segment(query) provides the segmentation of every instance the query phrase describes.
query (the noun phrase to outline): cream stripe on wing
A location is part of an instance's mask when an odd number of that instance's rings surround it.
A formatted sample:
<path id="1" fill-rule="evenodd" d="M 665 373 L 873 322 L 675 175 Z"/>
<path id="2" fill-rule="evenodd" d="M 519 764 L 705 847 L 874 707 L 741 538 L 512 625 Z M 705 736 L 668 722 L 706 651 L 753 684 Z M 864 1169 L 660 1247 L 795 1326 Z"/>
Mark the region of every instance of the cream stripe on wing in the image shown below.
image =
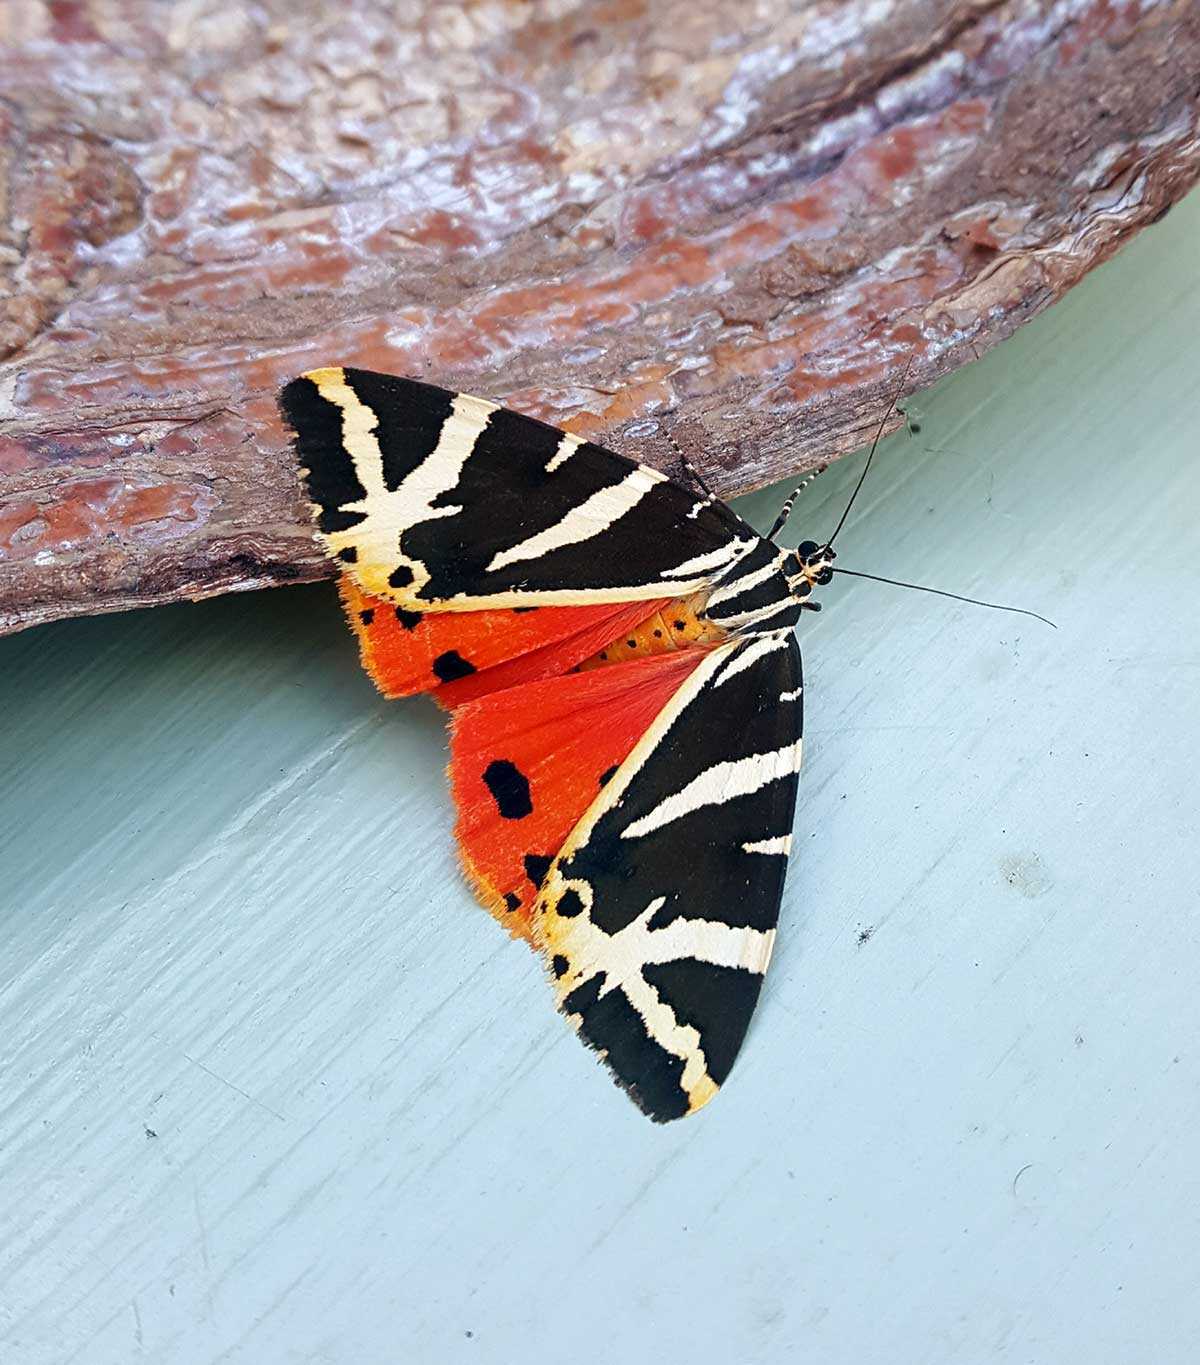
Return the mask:
<path id="1" fill-rule="evenodd" d="M 562 438 L 558 447 L 545 466 L 545 471 L 549 473 L 554 471 L 566 462 L 584 442 L 582 438 L 570 433 L 563 433 Z"/>
<path id="2" fill-rule="evenodd" d="M 740 796 L 750 794 L 774 781 L 800 771 L 801 745 L 797 743 L 778 750 L 714 764 L 683 787 L 679 792 L 667 797 L 645 816 L 633 822 L 620 833 L 623 839 L 639 838 L 708 805 L 718 805 Z"/>
<path id="3" fill-rule="evenodd" d="M 783 558 L 782 554 L 775 559 L 755 570 L 738 577 L 734 577 L 724 581 L 711 595 L 708 601 L 709 608 L 734 598 L 774 576 L 779 570 Z"/>
<path id="4" fill-rule="evenodd" d="M 343 369 L 335 366 L 308 372 L 305 377 L 315 384 L 321 397 L 338 408 L 342 419 L 342 443 L 352 457 L 356 475 L 366 494 L 365 498 L 347 506 L 351 510 L 367 512 L 369 503 L 387 496 L 383 478 L 381 451 L 375 433 L 378 423 L 377 414 L 362 402 L 346 381 Z"/>
<path id="5" fill-rule="evenodd" d="M 613 935 L 601 930 L 585 915 L 558 922 L 555 945 L 577 968 L 567 977 L 554 983 L 560 1006 L 580 979 L 602 972 L 601 998 L 616 988 L 622 991 L 639 1015 L 650 1037 L 662 1048 L 685 1062 L 680 1083 L 695 1110 L 715 1094 L 716 1086 L 708 1074 L 701 1036 L 692 1025 L 681 1023 L 669 1001 L 663 999 L 644 977 L 646 965 L 693 960 L 730 968 L 740 968 L 762 976 L 767 969 L 775 938 L 775 930 L 760 930 L 708 920 L 679 917 L 660 929 L 650 929 L 650 922 L 665 903 L 665 896 L 652 900 L 635 920 Z"/>
<path id="6" fill-rule="evenodd" d="M 788 856 L 791 850 L 792 834 L 789 834 L 741 844 L 743 852 L 769 855 L 779 855 Z"/>
<path id="7" fill-rule="evenodd" d="M 493 412 L 497 411 L 497 405 L 460 393 L 455 396 L 450 414 L 443 424 L 436 447 L 428 456 L 407 475 L 396 490 L 388 495 L 387 518 L 399 528 L 408 528 L 430 520 L 456 515 L 462 508 L 455 506 L 433 507 L 434 500 L 453 490 L 459 483 L 462 472 Z"/>
<path id="8" fill-rule="evenodd" d="M 402 532 L 420 523 L 457 514 L 462 509 L 454 505 L 433 507 L 435 500 L 458 485 L 465 465 L 497 405 L 468 395 L 457 394 L 431 453 L 407 474 L 395 491 L 385 488 L 381 453 L 376 433 L 378 418 L 346 382 L 342 369 L 309 372 L 322 397 L 341 409 L 344 443 L 353 460 L 356 474 L 367 496 L 343 505 L 343 510 L 364 512 L 366 521 L 348 531 L 326 537 L 335 551 L 345 543 L 358 547 L 359 553 L 355 576 L 365 591 L 395 599 L 387 576 L 401 564 L 408 566 L 413 576 L 405 596 L 411 599 L 431 577 L 423 562 L 406 556 L 398 549 Z"/>
<path id="9" fill-rule="evenodd" d="M 692 559 L 663 571 L 663 577 L 673 579 L 701 573 L 708 577 L 715 576 L 715 571 L 731 563 L 744 554 L 752 547 L 753 541 L 733 539 L 716 549 L 696 556 Z"/>
<path id="10" fill-rule="evenodd" d="M 731 678 L 753 666 L 764 656 L 777 650 L 787 648 L 791 632 L 790 628 L 785 631 L 753 638 L 716 678 L 713 684 L 714 688 L 723 685 Z"/>
<path id="11" fill-rule="evenodd" d="M 555 524 L 522 542 L 498 553 L 487 566 L 487 572 L 494 572 L 511 564 L 535 558 L 562 547 L 590 539 L 601 534 L 634 508 L 655 484 L 666 482 L 665 476 L 646 466 L 638 466 L 619 483 L 600 489 L 572 508 Z"/>
<path id="12" fill-rule="evenodd" d="M 595 925 L 588 914 L 558 920 L 555 932 L 555 949 L 564 951 L 583 973 L 602 968 L 607 977 L 602 993 L 641 977 L 645 966 L 693 958 L 714 965 L 764 973 L 770 958 L 776 931 L 728 924 L 721 921 L 679 916 L 661 928 L 650 928 L 650 922 L 665 903 L 665 896 L 652 900 L 637 918 L 612 934 Z M 574 983 L 555 983 L 561 996 L 568 994 Z M 564 884 L 579 891 L 581 884 L 567 880 Z"/>

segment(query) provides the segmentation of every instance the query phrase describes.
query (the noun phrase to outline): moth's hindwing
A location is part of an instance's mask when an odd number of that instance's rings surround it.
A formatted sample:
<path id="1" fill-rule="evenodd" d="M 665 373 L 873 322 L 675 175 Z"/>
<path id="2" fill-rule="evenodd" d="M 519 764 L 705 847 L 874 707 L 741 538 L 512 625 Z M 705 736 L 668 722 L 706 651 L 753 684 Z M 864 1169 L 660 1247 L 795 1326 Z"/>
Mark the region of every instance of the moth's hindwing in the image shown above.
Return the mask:
<path id="1" fill-rule="evenodd" d="M 682 649 L 674 652 L 536 681 L 503 690 L 457 708 L 452 715 L 449 775 L 458 816 L 455 833 L 466 875 L 482 902 L 515 936 L 530 936 L 530 909 L 551 862 L 590 805 L 705 654 L 699 649 Z"/>
<path id="2" fill-rule="evenodd" d="M 572 605 L 680 596 L 704 586 L 750 550 L 760 538 L 726 506 L 670 480 L 658 471 L 490 402 L 411 380 L 347 368 L 314 370 L 285 387 L 279 399 L 284 418 L 296 434 L 296 448 L 325 550 L 353 575 L 364 592 L 415 611 L 458 611 L 527 605 Z"/>
<path id="3" fill-rule="evenodd" d="M 364 593 L 348 574 L 339 576 L 339 589 L 348 619 L 358 639 L 362 664 L 381 692 L 389 698 L 427 692 L 449 709 L 489 693 L 569 671 L 640 621 L 657 603 L 653 600 L 574 607 L 481 610 L 474 612 L 415 612 Z"/>
<path id="4" fill-rule="evenodd" d="M 801 749 L 802 690 L 799 648 L 791 632 L 742 638 L 709 652 L 666 705 L 573 831 L 546 874 L 533 912 L 533 937 L 550 967 L 560 1008 L 646 1113 L 660 1122 L 682 1116 L 706 1103 L 726 1077 L 744 1038 L 772 948 L 790 843 Z"/>

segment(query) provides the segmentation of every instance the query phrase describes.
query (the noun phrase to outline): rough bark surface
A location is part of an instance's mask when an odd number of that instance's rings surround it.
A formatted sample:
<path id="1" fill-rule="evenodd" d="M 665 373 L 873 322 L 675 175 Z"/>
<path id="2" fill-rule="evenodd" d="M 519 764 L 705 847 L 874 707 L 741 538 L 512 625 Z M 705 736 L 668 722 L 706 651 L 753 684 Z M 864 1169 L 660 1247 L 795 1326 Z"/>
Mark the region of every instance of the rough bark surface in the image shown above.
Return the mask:
<path id="1" fill-rule="evenodd" d="M 1193 0 L 787 2 L 783 0 L 481 0 L 480 4 L 187 0 L 157 7 L 135 0 L 8 0 L 0 23 L 0 628 L 323 575 L 272 398 L 279 383 L 312 365 L 345 362 L 408 374 L 498 398 L 669 468 L 676 458 L 669 435 L 722 493 L 741 491 L 859 445 L 910 362 L 909 391 L 972 358 L 1046 306 L 1186 191 L 1199 174 L 1200 4 Z"/>

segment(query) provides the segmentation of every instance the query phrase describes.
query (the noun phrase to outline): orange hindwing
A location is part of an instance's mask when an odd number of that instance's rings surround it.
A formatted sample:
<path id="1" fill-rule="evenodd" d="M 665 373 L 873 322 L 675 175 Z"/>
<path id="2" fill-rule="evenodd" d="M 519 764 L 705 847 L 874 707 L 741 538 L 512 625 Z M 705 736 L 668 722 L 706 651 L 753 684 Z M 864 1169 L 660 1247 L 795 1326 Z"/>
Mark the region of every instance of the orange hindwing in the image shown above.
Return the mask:
<path id="1" fill-rule="evenodd" d="M 601 788 L 708 651 L 689 649 L 540 681 L 461 706 L 452 716 L 450 781 L 459 816 L 455 831 L 466 873 L 483 904 L 515 934 L 529 937 L 529 910 L 547 868 Z"/>
<path id="2" fill-rule="evenodd" d="M 358 638 L 363 665 L 382 693 L 391 698 L 429 691 L 438 702 L 450 708 L 494 691 L 566 672 L 657 611 L 666 600 L 647 600 L 586 606 L 417 613 L 364 593 L 348 574 L 339 579 L 339 589 L 349 620 Z"/>

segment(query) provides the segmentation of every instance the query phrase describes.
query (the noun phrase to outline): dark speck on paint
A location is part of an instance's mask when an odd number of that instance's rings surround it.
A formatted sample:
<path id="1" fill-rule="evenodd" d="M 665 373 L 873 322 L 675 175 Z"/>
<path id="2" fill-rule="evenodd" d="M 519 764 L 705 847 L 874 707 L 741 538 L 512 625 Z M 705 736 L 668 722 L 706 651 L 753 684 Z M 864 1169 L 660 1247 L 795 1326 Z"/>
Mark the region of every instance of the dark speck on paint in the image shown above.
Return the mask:
<path id="1" fill-rule="evenodd" d="M 442 682 L 450 682 L 470 675 L 476 672 L 474 665 L 460 656 L 457 651 L 449 650 L 438 656 L 433 660 L 432 669 L 435 676 Z"/>

